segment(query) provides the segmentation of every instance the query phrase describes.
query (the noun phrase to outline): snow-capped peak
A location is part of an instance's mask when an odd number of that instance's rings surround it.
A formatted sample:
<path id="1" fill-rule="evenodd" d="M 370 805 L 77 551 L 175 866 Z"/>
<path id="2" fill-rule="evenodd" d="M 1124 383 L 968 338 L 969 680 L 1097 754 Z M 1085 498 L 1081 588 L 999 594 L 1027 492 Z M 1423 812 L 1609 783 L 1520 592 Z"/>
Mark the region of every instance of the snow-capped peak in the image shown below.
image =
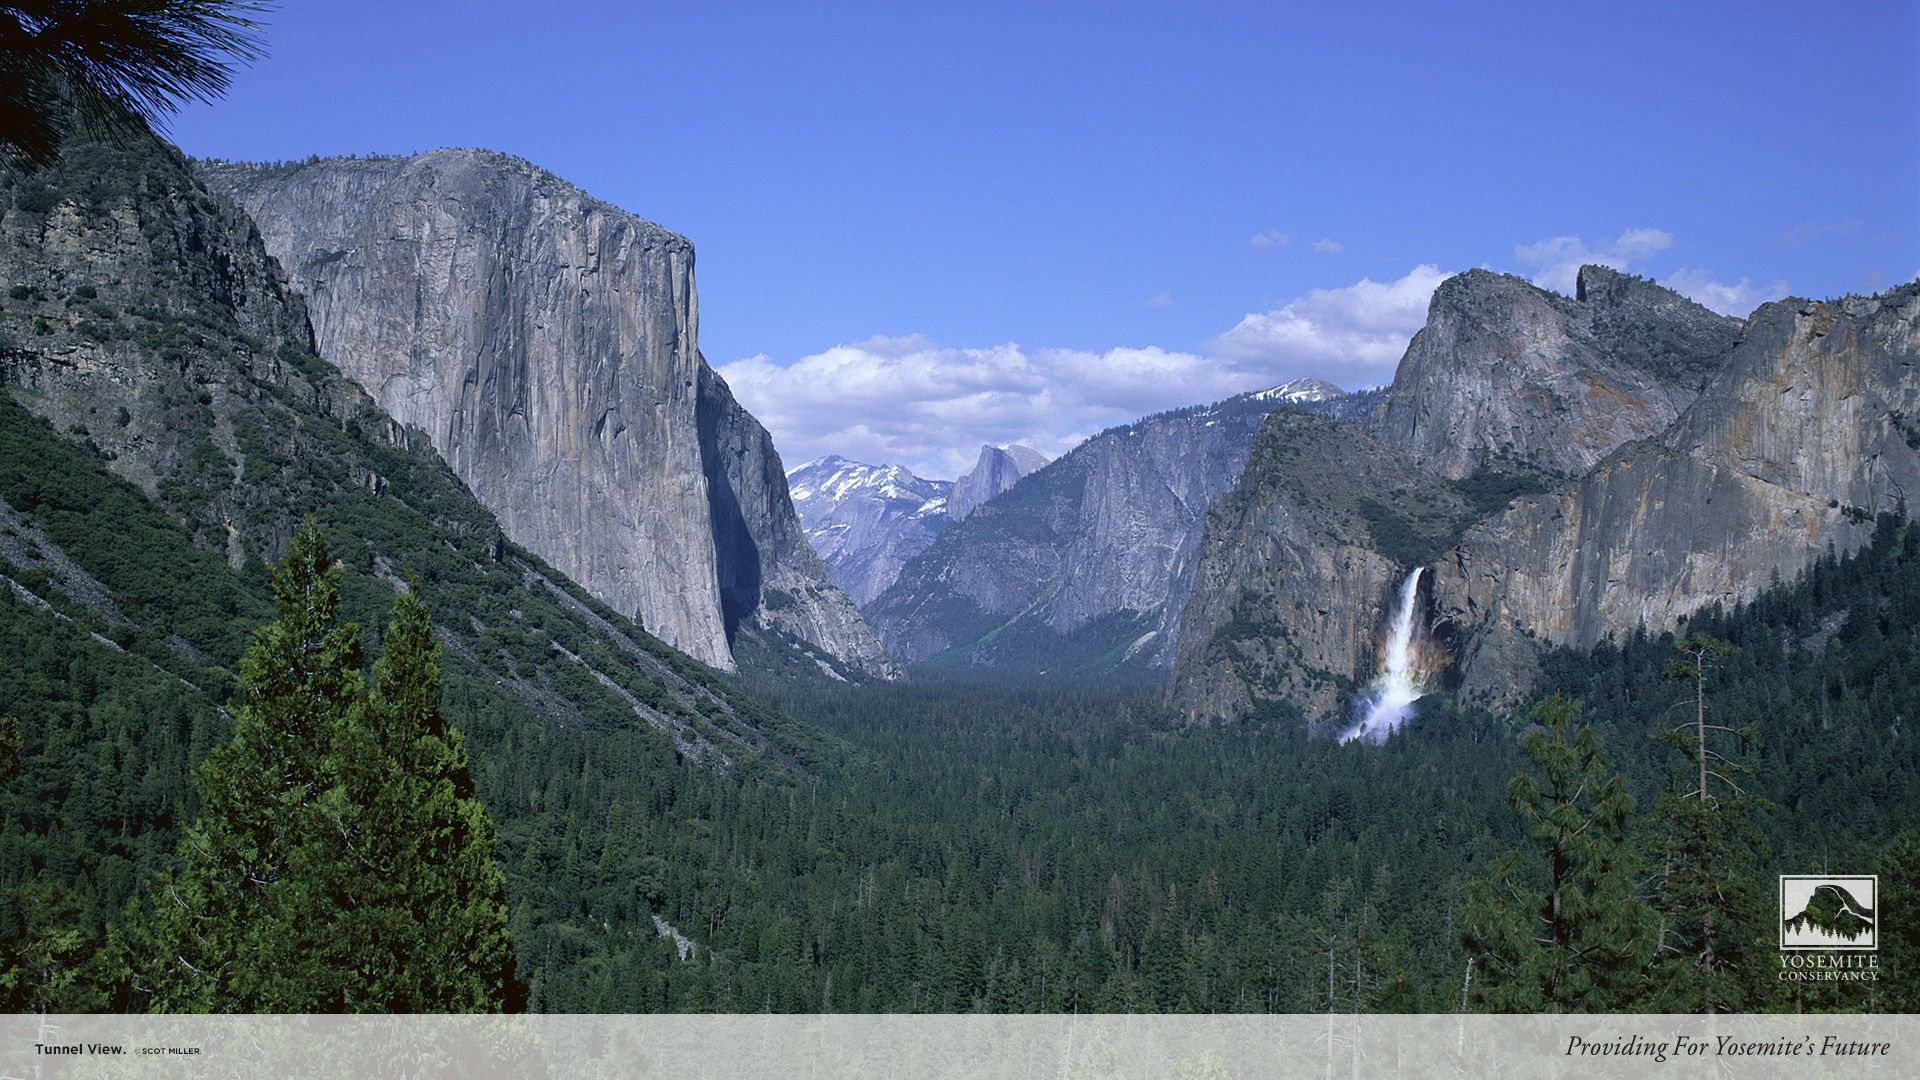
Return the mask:
<path id="1" fill-rule="evenodd" d="M 1300 404 L 1325 401 L 1345 396 L 1345 392 L 1337 386 L 1324 380 L 1309 377 L 1292 380 L 1268 389 L 1250 394 L 1251 399 L 1292 404 Z"/>

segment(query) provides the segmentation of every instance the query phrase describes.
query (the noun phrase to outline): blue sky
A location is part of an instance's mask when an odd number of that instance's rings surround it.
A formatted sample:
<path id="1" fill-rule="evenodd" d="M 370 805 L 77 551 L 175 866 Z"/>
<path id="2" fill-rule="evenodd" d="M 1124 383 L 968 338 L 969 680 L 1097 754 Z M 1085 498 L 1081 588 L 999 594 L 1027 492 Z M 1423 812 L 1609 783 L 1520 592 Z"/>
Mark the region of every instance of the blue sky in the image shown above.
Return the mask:
<path id="1" fill-rule="evenodd" d="M 790 464 L 831 451 L 952 476 L 983 442 L 1026 441 L 1054 454 L 1107 423 L 1308 373 L 1353 386 L 1384 381 L 1441 275 L 1481 265 L 1561 286 L 1580 259 L 1613 262 L 1736 313 L 1779 294 L 1827 296 L 1894 285 L 1920 273 L 1920 2 L 1799 4 L 964 4 L 288 3 L 269 19 L 271 57 L 242 73 L 225 102 L 182 112 L 171 132 L 188 153 L 250 160 L 478 145 L 519 154 L 608 200 L 691 237 L 697 247 L 703 350 L 771 429 Z"/>

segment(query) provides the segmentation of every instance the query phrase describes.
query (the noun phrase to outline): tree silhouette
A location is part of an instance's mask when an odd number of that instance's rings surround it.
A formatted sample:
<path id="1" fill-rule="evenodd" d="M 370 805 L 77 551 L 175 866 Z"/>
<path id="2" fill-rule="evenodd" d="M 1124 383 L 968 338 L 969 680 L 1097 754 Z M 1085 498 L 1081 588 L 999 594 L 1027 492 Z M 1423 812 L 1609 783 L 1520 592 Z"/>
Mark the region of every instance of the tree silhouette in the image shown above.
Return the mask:
<path id="1" fill-rule="evenodd" d="M 1738 728 L 1708 722 L 1707 685 L 1718 665 L 1735 651 L 1728 643 L 1697 631 L 1673 646 L 1682 655 L 1668 667 L 1668 678 L 1692 683 L 1692 718 L 1655 735 L 1680 753 L 1688 768 L 1683 779 L 1656 801 L 1648 826 L 1647 855 L 1652 872 L 1650 903 L 1660 918 L 1654 958 L 1655 990 L 1662 1007 L 1711 1013 L 1749 1007 L 1760 987 L 1758 942 L 1764 938 L 1760 901 L 1755 887 L 1756 867 L 1768 841 L 1752 819 L 1771 804 L 1747 791 L 1738 779 L 1751 770 L 1715 745 L 1728 749 L 1757 741 L 1759 731 L 1751 725 Z"/>
<path id="2" fill-rule="evenodd" d="M 235 60 L 250 61 L 265 54 L 255 17 L 270 6 L 257 0 L 21 0 L 0 7 L 0 155 L 11 163 L 48 164 L 58 157 L 58 147 L 76 121 L 94 132 L 145 132 L 187 100 L 212 101 L 223 95 L 231 83 Z"/>

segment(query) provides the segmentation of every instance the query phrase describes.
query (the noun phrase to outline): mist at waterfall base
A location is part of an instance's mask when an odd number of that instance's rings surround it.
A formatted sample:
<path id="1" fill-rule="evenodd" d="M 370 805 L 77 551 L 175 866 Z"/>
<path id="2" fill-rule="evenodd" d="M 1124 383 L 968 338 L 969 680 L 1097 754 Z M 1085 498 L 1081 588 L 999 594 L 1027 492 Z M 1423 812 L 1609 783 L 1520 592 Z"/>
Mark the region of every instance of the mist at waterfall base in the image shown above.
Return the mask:
<path id="1" fill-rule="evenodd" d="M 1419 633 L 1419 586 L 1424 567 L 1416 567 L 1403 582 L 1383 650 L 1383 668 L 1368 697 L 1358 703 L 1356 721 L 1338 737 L 1341 744 L 1359 740 L 1379 744 L 1412 718 L 1416 701 L 1424 695 L 1427 668 Z"/>

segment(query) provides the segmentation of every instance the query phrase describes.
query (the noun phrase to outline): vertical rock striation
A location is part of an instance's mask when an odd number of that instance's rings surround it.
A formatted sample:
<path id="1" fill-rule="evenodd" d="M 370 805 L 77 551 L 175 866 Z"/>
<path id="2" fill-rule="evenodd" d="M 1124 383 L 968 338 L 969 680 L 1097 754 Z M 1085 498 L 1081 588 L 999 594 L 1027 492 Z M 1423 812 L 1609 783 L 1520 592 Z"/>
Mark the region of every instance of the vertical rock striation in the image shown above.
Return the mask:
<path id="1" fill-rule="evenodd" d="M 864 622 L 848 595 L 828 583 L 825 567 L 807 539 L 792 502 L 787 480 L 769 434 L 733 397 L 723 379 L 702 364 L 698 416 L 700 440 L 706 475 L 722 610 L 730 641 L 743 625 L 791 637 L 820 649 L 856 672 L 892 679 L 900 670 Z"/>
<path id="2" fill-rule="evenodd" d="M 1408 566 L 1429 564 L 1433 624 L 1452 652 L 1462 697 L 1509 704 L 1532 686 L 1543 644 L 1590 648 L 1611 636 L 1671 630 L 1704 606 L 1747 601 L 1774 580 L 1795 578 L 1829 549 L 1847 553 L 1868 542 L 1878 513 L 1910 511 L 1906 493 L 1920 490 L 1920 282 L 1872 298 L 1767 304 L 1741 323 L 1713 316 L 1648 283 L 1589 266 L 1571 302 L 1512 279 L 1475 271 L 1444 283 L 1384 402 L 1369 417 L 1378 441 L 1346 428 L 1313 429 L 1308 418 L 1277 415 L 1266 426 L 1240 485 L 1210 509 L 1169 696 L 1196 718 L 1238 715 L 1278 700 L 1323 717 L 1351 699 L 1352 682 L 1369 674 L 1384 599 Z"/>
<path id="3" fill-rule="evenodd" d="M 1420 468 L 1408 455 L 1380 443 L 1355 425 L 1286 411 L 1268 417 L 1237 486 L 1209 507 L 1190 598 L 1180 621 L 1169 699 L 1194 721 L 1241 715 L 1270 703 L 1284 703 L 1316 717 L 1334 713 L 1374 669 L 1388 605 L 1410 565 L 1422 562 L 1472 513 L 1468 504 L 1447 482 Z"/>
<path id="4" fill-rule="evenodd" d="M 291 166 L 199 165 L 208 186 L 237 200 L 257 222 L 266 245 L 308 300 L 318 349 L 404 423 L 418 426 L 513 538 L 670 643 L 715 667 L 732 668 L 731 634 L 761 616 L 766 582 L 814 583 L 791 593 L 807 612 L 774 619 L 783 627 L 816 626 L 832 640 L 809 641 L 860 666 L 880 652 L 850 604 L 806 563 L 776 457 L 763 429 L 738 407 L 699 355 L 693 247 L 685 239 L 615 208 L 516 158 L 478 150 L 447 150 L 406 158 L 332 159 Z"/>

